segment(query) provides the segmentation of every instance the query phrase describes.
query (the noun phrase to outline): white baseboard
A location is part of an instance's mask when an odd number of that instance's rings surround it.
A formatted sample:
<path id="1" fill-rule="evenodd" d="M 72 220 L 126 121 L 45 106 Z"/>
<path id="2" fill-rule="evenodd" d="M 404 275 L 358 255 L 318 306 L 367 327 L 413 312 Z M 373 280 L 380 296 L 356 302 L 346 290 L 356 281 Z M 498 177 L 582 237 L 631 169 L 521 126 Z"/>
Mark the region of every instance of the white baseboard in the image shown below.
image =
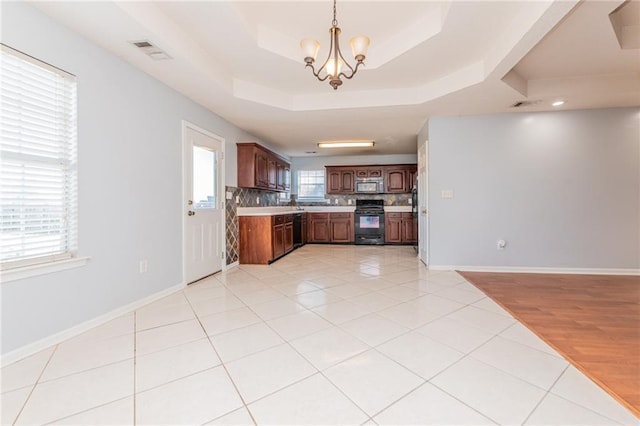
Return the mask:
<path id="1" fill-rule="evenodd" d="M 133 302 L 129 304 L 116 309 L 98 317 L 89 320 L 45 338 L 24 346 L 2 355 L 0 363 L 2 367 L 36 353 L 49 347 L 60 343 L 71 338 L 81 334 L 93 328 L 137 309 L 147 304 L 155 301 L 183 289 L 185 285 L 181 283 Z"/>
<path id="2" fill-rule="evenodd" d="M 596 268 L 561 268 L 539 267 L 512 267 L 490 266 L 467 266 L 445 265 L 428 265 L 429 270 L 446 271 L 456 270 L 470 272 L 493 272 L 498 273 L 502 272 L 521 273 L 541 273 L 564 274 L 583 274 L 606 275 L 640 275 L 640 269 L 618 269 Z"/>
<path id="3" fill-rule="evenodd" d="M 225 266 L 226 267 L 222 270 L 227 270 L 232 269 L 239 266 L 239 261 L 236 261 L 232 263 Z"/>

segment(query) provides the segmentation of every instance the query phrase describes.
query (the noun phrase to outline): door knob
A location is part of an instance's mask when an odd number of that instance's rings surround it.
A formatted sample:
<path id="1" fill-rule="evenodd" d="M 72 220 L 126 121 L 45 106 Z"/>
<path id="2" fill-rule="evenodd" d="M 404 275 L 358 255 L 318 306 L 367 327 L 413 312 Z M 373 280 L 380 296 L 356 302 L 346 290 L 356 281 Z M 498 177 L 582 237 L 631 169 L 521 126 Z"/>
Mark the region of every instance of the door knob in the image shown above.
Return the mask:
<path id="1" fill-rule="evenodd" d="M 421 212 L 421 214 L 426 215 L 427 214 L 427 210 L 425 209 L 424 208 Z"/>
<path id="2" fill-rule="evenodd" d="M 193 201 L 192 200 L 188 200 L 188 205 L 192 205 L 193 203 Z"/>
<path id="3" fill-rule="evenodd" d="M 188 216 L 192 216 L 196 214 L 195 213 L 194 211 L 188 211 Z"/>

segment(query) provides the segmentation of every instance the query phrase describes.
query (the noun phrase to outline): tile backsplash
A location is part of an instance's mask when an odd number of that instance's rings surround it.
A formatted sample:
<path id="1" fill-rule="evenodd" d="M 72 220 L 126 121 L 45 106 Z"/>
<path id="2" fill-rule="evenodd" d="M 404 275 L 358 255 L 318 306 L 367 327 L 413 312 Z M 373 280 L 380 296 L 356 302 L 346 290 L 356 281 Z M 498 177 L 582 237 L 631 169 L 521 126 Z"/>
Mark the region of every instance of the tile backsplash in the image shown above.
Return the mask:
<path id="1" fill-rule="evenodd" d="M 285 205 L 290 203 L 289 199 L 280 200 L 280 193 L 267 191 L 226 186 L 226 193 L 231 193 L 231 199 L 226 199 L 225 215 L 226 229 L 226 265 L 239 261 L 239 241 L 237 207 L 259 207 Z"/>
<path id="2" fill-rule="evenodd" d="M 352 205 L 355 205 L 355 200 L 362 199 L 384 200 L 384 206 L 403 206 L 408 205 L 412 197 L 411 194 L 352 194 L 350 195 L 325 195 L 325 198 L 329 200 L 331 205 L 345 206 L 349 205 L 349 200 L 352 200 Z M 304 205 L 304 203 L 299 203 L 300 205 Z"/>

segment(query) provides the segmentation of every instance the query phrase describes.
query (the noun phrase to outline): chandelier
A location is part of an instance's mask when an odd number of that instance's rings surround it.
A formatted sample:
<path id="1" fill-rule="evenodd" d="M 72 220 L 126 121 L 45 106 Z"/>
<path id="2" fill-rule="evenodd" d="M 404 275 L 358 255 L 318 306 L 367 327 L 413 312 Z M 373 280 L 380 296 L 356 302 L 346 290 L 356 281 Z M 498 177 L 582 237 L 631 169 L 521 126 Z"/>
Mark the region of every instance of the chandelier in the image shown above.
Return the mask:
<path id="1" fill-rule="evenodd" d="M 300 42 L 300 46 L 304 51 L 306 67 L 310 67 L 315 77 L 322 81 L 329 79 L 329 83 L 335 91 L 343 83 L 341 77 L 351 79 L 356 73 L 360 65 L 364 65 L 364 62 L 370 41 L 368 37 L 364 36 L 358 36 L 354 37 L 349 41 L 356 64 L 353 68 L 344 58 L 340 49 L 339 38 L 341 32 L 336 17 L 336 0 L 333 0 L 333 16 L 332 25 L 329 30 L 330 36 L 330 48 L 327 58 L 320 68 L 316 71 L 313 65 L 317 56 L 320 45 L 318 41 L 308 38 L 304 39 Z M 348 69 L 347 74 L 341 70 L 344 66 Z"/>

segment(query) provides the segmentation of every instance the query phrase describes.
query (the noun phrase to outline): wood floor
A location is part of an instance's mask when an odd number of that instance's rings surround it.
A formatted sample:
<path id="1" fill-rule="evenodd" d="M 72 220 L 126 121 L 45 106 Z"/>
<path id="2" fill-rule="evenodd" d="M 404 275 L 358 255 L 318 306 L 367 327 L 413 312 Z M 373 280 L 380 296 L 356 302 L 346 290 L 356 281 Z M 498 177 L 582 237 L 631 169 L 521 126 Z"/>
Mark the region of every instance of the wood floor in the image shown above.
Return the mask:
<path id="1" fill-rule="evenodd" d="M 640 276 L 630 276 L 498 273 L 458 272 L 499 304 L 560 353 L 575 366 L 632 411 L 636 416 L 640 418 Z"/>

